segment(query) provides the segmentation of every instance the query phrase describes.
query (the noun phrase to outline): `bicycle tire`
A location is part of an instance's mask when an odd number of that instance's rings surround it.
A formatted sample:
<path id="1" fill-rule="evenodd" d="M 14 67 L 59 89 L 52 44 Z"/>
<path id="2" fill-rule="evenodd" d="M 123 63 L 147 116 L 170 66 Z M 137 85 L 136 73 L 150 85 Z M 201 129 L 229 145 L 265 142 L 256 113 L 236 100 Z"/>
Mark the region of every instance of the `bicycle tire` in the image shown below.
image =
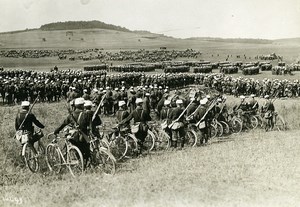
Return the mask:
<path id="1" fill-rule="evenodd" d="M 78 147 L 74 146 L 70 146 L 68 149 L 67 154 L 67 164 L 66 164 L 69 170 L 73 177 L 76 177 L 82 174 L 84 169 L 84 165 L 83 158 L 82 154 Z"/>
<path id="2" fill-rule="evenodd" d="M 233 134 L 237 134 L 241 132 L 243 127 L 242 121 L 241 120 L 236 118 L 237 119 L 233 119 L 229 122 L 230 124 L 229 123 L 231 130 L 231 131 Z"/>
<path id="3" fill-rule="evenodd" d="M 216 120 L 217 132 L 217 137 L 222 137 L 223 133 L 223 128 L 222 124 L 217 121 Z"/>
<path id="4" fill-rule="evenodd" d="M 163 130 L 159 130 L 159 131 L 156 137 L 155 149 L 159 151 L 161 150 L 165 150 L 169 149 L 170 145 L 170 136 Z"/>
<path id="5" fill-rule="evenodd" d="M 138 145 L 137 140 L 134 135 L 133 135 L 129 133 L 129 134 L 126 135 L 126 138 L 125 138 L 128 145 L 128 149 L 126 153 L 125 157 L 130 158 L 136 157 L 138 154 Z"/>
<path id="6" fill-rule="evenodd" d="M 147 133 L 147 135 L 144 141 L 143 146 L 144 146 L 146 151 L 152 151 L 155 145 L 155 137 L 154 133 L 150 130 L 148 130 Z"/>
<path id="7" fill-rule="evenodd" d="M 123 159 L 126 154 L 128 150 L 128 144 L 125 138 L 121 136 L 117 136 L 115 139 L 111 140 L 110 144 L 109 142 L 110 151 L 113 155 L 118 161 Z"/>
<path id="8" fill-rule="evenodd" d="M 216 138 L 217 136 L 217 126 L 215 125 L 211 125 L 210 128 L 210 134 L 209 138 L 212 139 Z"/>
<path id="9" fill-rule="evenodd" d="M 222 124 L 223 130 L 223 134 L 226 135 L 230 134 L 230 129 L 228 124 L 224 121 L 221 121 L 218 123 Z"/>
<path id="10" fill-rule="evenodd" d="M 258 123 L 258 118 L 256 116 L 252 115 L 250 117 L 250 123 L 251 129 L 255 129 L 258 127 L 259 121 Z"/>
<path id="11" fill-rule="evenodd" d="M 188 146 L 192 147 L 196 146 L 197 142 L 197 134 L 194 130 L 190 129 L 188 131 L 187 129 L 185 140 L 186 138 L 186 142 Z"/>
<path id="12" fill-rule="evenodd" d="M 106 149 L 101 147 L 100 148 L 96 150 L 96 154 L 95 156 L 97 163 L 97 168 L 101 171 L 106 174 L 114 175 L 116 171 L 116 161 L 115 157 Z"/>
<path id="13" fill-rule="evenodd" d="M 59 147 L 55 144 L 49 143 L 51 144 L 47 145 L 45 152 L 46 154 L 46 162 L 49 169 L 49 170 L 54 172 L 58 174 L 59 173 L 61 172 L 62 166 L 62 158 L 59 151 Z"/>
<path id="14" fill-rule="evenodd" d="M 39 164 L 37 154 L 35 154 L 32 148 L 34 146 L 30 147 L 28 143 L 25 143 L 23 146 L 22 151 L 22 155 L 24 159 L 26 165 L 29 169 L 31 172 L 36 173 L 39 169 Z"/>

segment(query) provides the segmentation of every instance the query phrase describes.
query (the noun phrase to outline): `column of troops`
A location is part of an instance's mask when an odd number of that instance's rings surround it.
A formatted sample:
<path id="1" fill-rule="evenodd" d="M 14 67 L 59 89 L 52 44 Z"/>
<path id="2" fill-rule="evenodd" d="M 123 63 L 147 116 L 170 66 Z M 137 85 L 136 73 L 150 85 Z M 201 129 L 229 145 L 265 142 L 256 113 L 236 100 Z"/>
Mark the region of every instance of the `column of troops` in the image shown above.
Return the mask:
<path id="1" fill-rule="evenodd" d="M 176 89 L 186 87 L 193 85 L 203 85 L 208 88 L 218 91 L 220 93 L 228 94 L 237 96 L 254 94 L 261 96 L 269 95 L 275 97 L 296 97 L 300 96 L 300 85 L 298 80 L 269 80 L 271 79 L 257 80 L 250 78 L 240 77 L 236 78 L 218 73 L 211 74 L 197 73 L 171 73 L 149 74 L 132 72 L 132 73 L 111 74 L 109 75 L 104 71 L 88 71 L 90 72 L 75 71 L 41 72 L 16 70 L 18 71 L 0 71 L 0 93 L 3 103 L 8 104 L 14 104 L 24 100 L 34 100 L 39 93 L 41 102 L 50 102 L 59 101 L 61 98 L 68 99 L 68 92 L 72 91 L 81 96 L 85 93 L 90 95 L 94 88 L 100 91 L 108 87 L 119 90 L 121 88 L 128 92 L 131 87 L 141 86 L 147 88 L 155 87 L 165 89 Z"/>

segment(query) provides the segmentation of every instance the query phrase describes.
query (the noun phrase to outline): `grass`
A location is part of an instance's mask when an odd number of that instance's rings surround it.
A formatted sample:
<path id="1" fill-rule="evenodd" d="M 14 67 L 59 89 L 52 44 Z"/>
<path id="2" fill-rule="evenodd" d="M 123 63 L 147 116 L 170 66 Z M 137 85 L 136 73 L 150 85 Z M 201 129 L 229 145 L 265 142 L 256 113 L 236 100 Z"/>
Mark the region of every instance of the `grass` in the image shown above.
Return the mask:
<path id="1" fill-rule="evenodd" d="M 300 204 L 299 193 L 299 159 L 298 153 L 300 149 L 299 130 L 300 122 L 298 118 L 300 111 L 298 100 L 276 100 L 275 106 L 288 122 L 290 130 L 286 132 L 272 132 L 266 133 L 260 130 L 252 131 L 238 135 L 233 135 L 228 138 L 204 147 L 188 148 L 181 151 L 171 151 L 163 153 L 152 154 L 146 157 L 125 162 L 118 165 L 117 175 L 113 176 L 107 176 L 90 172 L 74 180 L 67 172 L 61 175 L 51 175 L 43 164 L 43 172 L 36 174 L 30 173 L 23 165 L 19 156 L 19 149 L 17 143 L 10 138 L 14 135 L 13 125 L 15 115 L 19 107 L 0 107 L 0 114 L 3 118 L 0 122 L 0 161 L 2 168 L 0 172 L 2 180 L 0 191 L 0 206 L 16 206 L 16 198 L 25 206 L 100 206 L 235 206 L 296 206 Z M 45 134 L 53 131 L 67 114 L 64 103 L 54 103 L 52 104 L 37 104 L 34 109 L 36 116 L 46 125 Z M 228 97 L 228 104 L 238 103 L 237 99 Z M 50 141 L 43 139 L 46 144 Z"/>

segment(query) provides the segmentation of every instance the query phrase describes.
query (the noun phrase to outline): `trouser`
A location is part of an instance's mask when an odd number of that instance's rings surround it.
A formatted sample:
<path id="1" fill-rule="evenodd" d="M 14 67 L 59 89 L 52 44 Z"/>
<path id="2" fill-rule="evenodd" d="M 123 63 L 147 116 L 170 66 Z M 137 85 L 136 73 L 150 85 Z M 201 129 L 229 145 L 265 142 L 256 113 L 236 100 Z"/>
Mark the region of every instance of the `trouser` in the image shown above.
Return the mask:
<path id="1" fill-rule="evenodd" d="M 79 141 L 71 140 L 70 141 L 74 146 L 78 147 L 80 151 L 82 154 L 84 160 L 85 166 L 87 162 L 90 157 L 90 144 L 84 140 L 83 141 Z"/>
<path id="2" fill-rule="evenodd" d="M 145 139 L 147 136 L 147 132 L 145 131 L 140 130 L 136 133 L 135 134 L 135 135 L 138 141 L 138 147 L 139 153 L 141 153 L 144 146 Z"/>
<path id="3" fill-rule="evenodd" d="M 207 143 L 209 138 L 208 131 L 209 128 L 207 127 L 204 128 L 199 130 L 200 136 L 200 144 L 202 144 Z"/>
<path id="4" fill-rule="evenodd" d="M 184 140 L 185 135 L 185 132 L 184 127 L 180 127 L 182 128 L 179 128 L 175 130 L 172 129 L 172 134 L 171 147 L 177 148 L 175 147 L 177 147 L 177 143 L 180 142 L 182 148 L 183 147 L 184 147 L 185 138 Z"/>

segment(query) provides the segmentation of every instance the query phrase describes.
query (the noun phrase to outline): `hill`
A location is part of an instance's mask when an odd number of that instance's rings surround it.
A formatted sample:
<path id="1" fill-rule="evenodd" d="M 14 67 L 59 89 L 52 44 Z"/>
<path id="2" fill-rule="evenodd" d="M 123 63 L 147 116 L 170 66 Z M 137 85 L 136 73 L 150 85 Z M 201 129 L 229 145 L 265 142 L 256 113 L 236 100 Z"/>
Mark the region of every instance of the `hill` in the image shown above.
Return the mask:
<path id="1" fill-rule="evenodd" d="M 107 24 L 103 22 L 94 20 L 95 21 L 76 21 L 58 22 L 46 24 L 41 26 L 40 29 L 45 31 L 58 30 L 68 30 L 87 29 L 103 29 L 121 31 L 126 32 L 130 32 L 130 30 L 123 27 L 117 26 L 111 24 Z"/>

